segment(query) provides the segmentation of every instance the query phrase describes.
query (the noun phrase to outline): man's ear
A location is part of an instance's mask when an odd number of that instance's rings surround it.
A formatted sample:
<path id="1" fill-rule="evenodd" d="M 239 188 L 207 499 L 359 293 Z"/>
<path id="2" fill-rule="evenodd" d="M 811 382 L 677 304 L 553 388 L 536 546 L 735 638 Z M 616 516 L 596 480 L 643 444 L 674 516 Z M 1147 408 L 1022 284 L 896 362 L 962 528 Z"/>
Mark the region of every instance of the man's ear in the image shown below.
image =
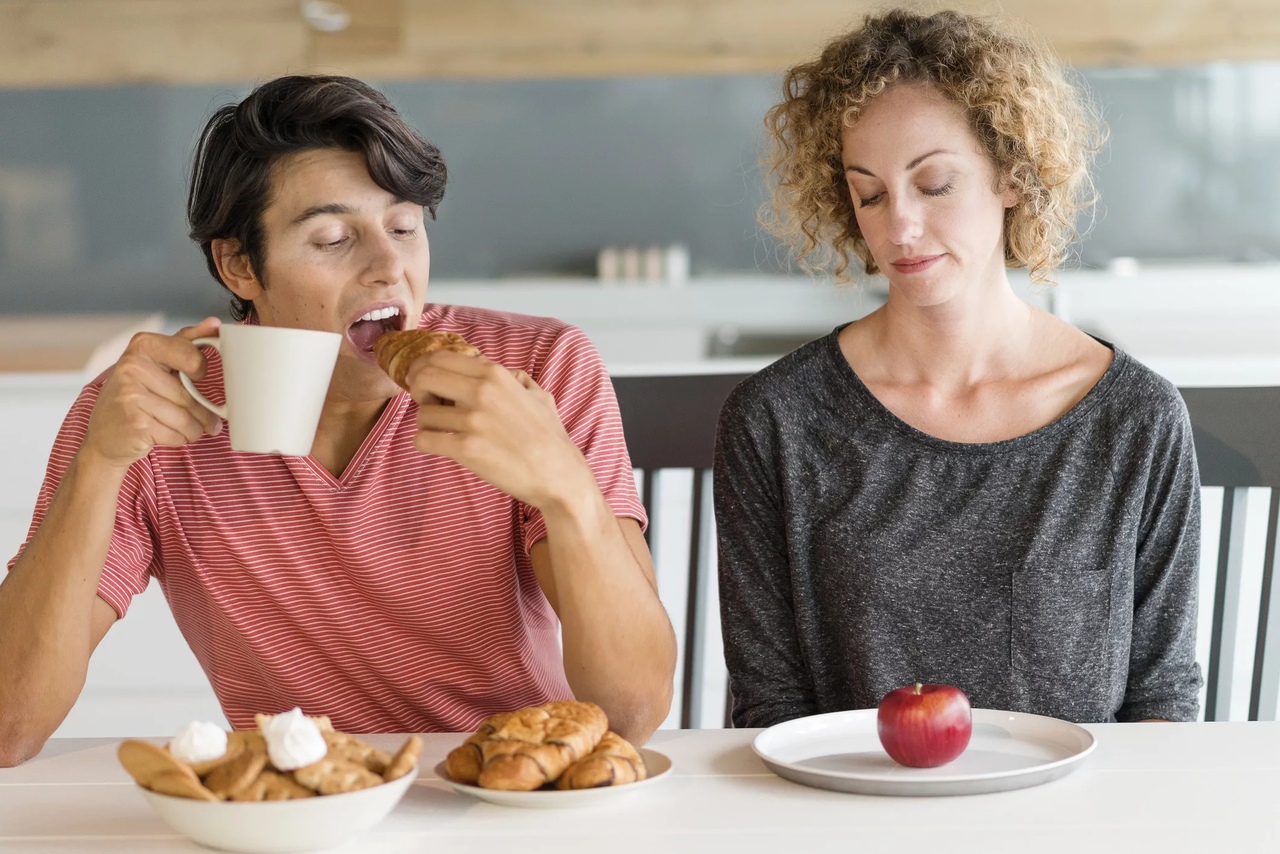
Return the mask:
<path id="1" fill-rule="evenodd" d="M 243 252 L 239 240 L 228 239 L 215 239 L 211 241 L 211 252 L 218 271 L 223 281 L 236 296 L 244 300 L 252 301 L 262 294 L 264 288 L 254 270 L 247 253 Z"/>

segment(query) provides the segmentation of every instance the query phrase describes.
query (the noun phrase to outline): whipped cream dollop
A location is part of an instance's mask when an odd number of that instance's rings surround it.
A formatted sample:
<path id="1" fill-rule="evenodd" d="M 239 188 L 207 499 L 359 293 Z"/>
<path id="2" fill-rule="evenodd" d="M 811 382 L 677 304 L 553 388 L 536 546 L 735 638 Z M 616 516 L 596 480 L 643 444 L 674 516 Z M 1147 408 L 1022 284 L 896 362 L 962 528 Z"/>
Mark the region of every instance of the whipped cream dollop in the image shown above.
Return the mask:
<path id="1" fill-rule="evenodd" d="M 263 732 L 271 762 L 280 771 L 294 770 L 315 763 L 326 756 L 328 748 L 323 736 L 316 724 L 296 707 L 290 711 L 276 715 L 268 722 Z"/>
<path id="2" fill-rule="evenodd" d="M 210 722 L 193 721 L 181 728 L 170 742 L 168 747 L 171 754 L 180 761 L 190 764 L 201 763 L 220 758 L 226 754 L 228 741 L 227 733 L 222 727 Z"/>

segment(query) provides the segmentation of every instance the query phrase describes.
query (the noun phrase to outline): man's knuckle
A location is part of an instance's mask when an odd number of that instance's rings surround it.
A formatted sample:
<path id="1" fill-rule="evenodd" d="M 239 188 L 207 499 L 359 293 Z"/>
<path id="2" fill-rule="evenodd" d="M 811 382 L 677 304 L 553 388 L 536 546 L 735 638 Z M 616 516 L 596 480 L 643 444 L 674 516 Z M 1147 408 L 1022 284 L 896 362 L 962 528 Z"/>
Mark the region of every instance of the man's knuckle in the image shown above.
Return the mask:
<path id="1" fill-rule="evenodd" d="M 143 352 L 147 351 L 153 346 L 154 334 L 147 332 L 137 332 L 132 335 L 128 344 L 125 350 L 137 352 Z"/>

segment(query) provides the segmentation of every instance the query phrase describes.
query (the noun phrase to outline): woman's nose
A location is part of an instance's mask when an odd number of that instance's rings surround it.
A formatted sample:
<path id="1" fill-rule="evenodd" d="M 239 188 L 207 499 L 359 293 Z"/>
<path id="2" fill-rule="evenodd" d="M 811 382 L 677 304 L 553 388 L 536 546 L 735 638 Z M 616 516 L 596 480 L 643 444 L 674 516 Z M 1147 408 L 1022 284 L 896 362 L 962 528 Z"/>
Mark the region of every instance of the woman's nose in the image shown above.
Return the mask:
<path id="1" fill-rule="evenodd" d="M 896 245 L 908 245 L 918 240 L 923 231 L 922 225 L 923 215 L 919 205 L 909 198 L 899 197 L 889 199 L 889 238 Z"/>

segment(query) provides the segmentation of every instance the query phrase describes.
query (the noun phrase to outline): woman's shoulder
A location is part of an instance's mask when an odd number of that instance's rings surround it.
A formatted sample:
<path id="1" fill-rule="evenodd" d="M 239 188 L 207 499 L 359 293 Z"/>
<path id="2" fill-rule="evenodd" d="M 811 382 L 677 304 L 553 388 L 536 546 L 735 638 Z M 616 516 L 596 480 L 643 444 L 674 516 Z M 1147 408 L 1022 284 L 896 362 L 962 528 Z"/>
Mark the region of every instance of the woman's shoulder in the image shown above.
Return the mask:
<path id="1" fill-rule="evenodd" d="M 1175 384 L 1118 346 L 1110 345 L 1115 351 L 1113 370 L 1116 375 L 1110 397 L 1113 405 L 1122 408 L 1134 416 L 1138 416 L 1150 421 L 1181 423 L 1187 419 L 1186 408 L 1179 390 Z"/>
<path id="2" fill-rule="evenodd" d="M 733 389 L 722 408 L 722 416 L 748 420 L 790 411 L 803 411 L 811 408 L 816 399 L 830 394 L 836 378 L 832 354 L 834 333 L 830 333 L 805 344 L 746 378 Z"/>

